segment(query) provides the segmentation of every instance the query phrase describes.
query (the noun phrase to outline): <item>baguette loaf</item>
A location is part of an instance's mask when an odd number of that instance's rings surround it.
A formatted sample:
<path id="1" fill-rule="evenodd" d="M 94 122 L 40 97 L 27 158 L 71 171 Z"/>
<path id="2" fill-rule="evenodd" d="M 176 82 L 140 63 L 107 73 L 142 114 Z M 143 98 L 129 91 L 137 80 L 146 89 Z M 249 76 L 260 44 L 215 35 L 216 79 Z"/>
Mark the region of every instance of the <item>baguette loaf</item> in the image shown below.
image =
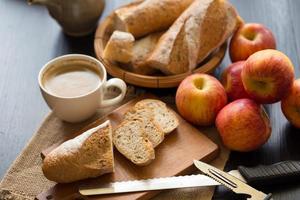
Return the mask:
<path id="1" fill-rule="evenodd" d="M 153 148 L 152 144 L 148 139 L 146 135 L 143 123 L 141 120 L 133 120 L 127 121 L 125 120 L 114 130 L 113 135 L 113 142 L 118 151 L 124 155 L 128 159 L 134 163 L 134 164 L 142 166 L 147 165 L 154 160 L 155 156 L 154 148 Z"/>
<path id="2" fill-rule="evenodd" d="M 138 4 L 132 4 L 128 6 L 122 7 L 115 11 L 116 29 L 122 31 L 129 32 L 137 38 L 146 35 L 150 33 L 167 29 L 180 15 L 194 0 L 145 0 Z"/>
<path id="3" fill-rule="evenodd" d="M 88 178 L 96 177 L 106 173 L 114 172 L 113 144 L 112 146 L 112 129 L 109 121 L 106 122 L 96 127 L 85 132 L 73 139 L 67 141 L 63 143 L 58 147 L 48 154 L 43 161 L 42 170 L 47 179 L 60 183 L 66 183 Z"/>
<path id="4" fill-rule="evenodd" d="M 239 22 L 239 18 L 235 9 L 225 0 L 195 0 L 183 13 L 160 39 L 156 47 L 147 60 L 148 65 L 158 69 L 167 75 L 184 73 L 195 68 L 198 62 L 203 61 L 211 52 L 217 48 L 233 33 Z"/>
<path id="5" fill-rule="evenodd" d="M 132 67 L 131 71 L 132 71 L 136 73 L 146 75 L 150 75 L 156 72 L 156 69 L 153 68 L 145 63 L 147 59 L 151 53 L 154 49 L 159 39 L 163 33 L 161 32 L 157 32 L 159 33 L 154 33 L 135 41 L 133 48 L 133 55 L 131 63 Z"/>
<path id="6" fill-rule="evenodd" d="M 103 54 L 103 58 L 111 61 L 115 61 L 123 63 L 129 63 L 132 59 L 133 54 L 132 52 L 135 39 L 134 38 L 130 33 L 118 31 L 114 31 L 105 47 Z"/>
<path id="7" fill-rule="evenodd" d="M 145 134 L 152 144 L 154 148 L 160 144 L 164 139 L 164 133 L 158 124 L 155 122 L 154 117 L 154 113 L 152 109 L 151 108 L 143 107 L 138 108 L 138 109 L 133 107 L 128 111 L 125 114 L 125 115 L 124 119 L 128 121 L 133 120 L 141 120 L 143 123 L 143 127 L 145 130 Z"/>
<path id="8" fill-rule="evenodd" d="M 244 23 L 242 19 L 239 15 L 236 9 L 226 0 L 218 0 L 215 5 L 210 6 L 203 21 L 200 36 L 200 41 L 198 53 L 198 63 L 202 62 L 206 58 L 216 49 L 222 45 L 237 29 L 242 23 Z"/>

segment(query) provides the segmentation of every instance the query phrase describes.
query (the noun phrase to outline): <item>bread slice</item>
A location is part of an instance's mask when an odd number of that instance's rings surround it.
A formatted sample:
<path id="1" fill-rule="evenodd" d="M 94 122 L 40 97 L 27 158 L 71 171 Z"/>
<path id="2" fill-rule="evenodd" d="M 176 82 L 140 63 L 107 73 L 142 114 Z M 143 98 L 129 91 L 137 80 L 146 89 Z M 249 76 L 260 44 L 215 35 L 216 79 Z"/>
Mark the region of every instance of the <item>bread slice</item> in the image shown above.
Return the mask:
<path id="1" fill-rule="evenodd" d="M 171 110 L 167 109 L 159 109 L 159 108 L 155 110 L 155 121 L 158 122 L 158 123 L 166 135 L 170 133 L 178 127 L 179 123 L 177 118 L 173 112 Z"/>
<path id="2" fill-rule="evenodd" d="M 150 108 L 144 107 L 138 108 L 138 109 L 133 107 L 128 111 L 125 114 L 124 119 L 128 121 L 133 120 L 142 120 L 143 124 L 143 128 L 145 129 L 145 134 L 152 144 L 154 148 L 158 146 L 164 139 L 164 133 L 161 129 L 159 125 L 155 122 L 154 117 L 154 113 L 152 109 Z"/>
<path id="3" fill-rule="evenodd" d="M 142 120 L 135 120 L 127 121 L 125 120 L 114 130 L 113 135 L 113 142 L 118 151 L 124 155 L 127 159 L 131 160 L 134 164 L 142 166 L 150 164 L 155 158 L 155 154 L 154 149 L 152 144 L 146 136 L 144 126 Z"/>
<path id="4" fill-rule="evenodd" d="M 132 54 L 133 46 L 135 40 L 132 34 L 125 32 L 118 31 L 114 31 L 105 47 L 103 54 L 103 58 L 111 61 L 115 61 L 123 63 L 128 63 L 132 60 L 133 52 Z"/>
<path id="5" fill-rule="evenodd" d="M 129 6 L 121 7 L 115 11 L 116 26 L 117 30 L 119 30 L 132 33 L 136 38 L 144 36 L 150 33 L 164 30 L 168 28 L 180 15 L 194 0 L 145 0 L 138 4 L 130 4 Z"/>
<path id="6" fill-rule="evenodd" d="M 208 55 L 225 42 L 228 38 L 236 29 L 240 19 L 235 9 L 225 0 L 195 0 L 180 16 L 160 39 L 157 45 L 147 60 L 148 65 L 160 70 L 164 73 L 168 75 L 185 73 L 186 72 L 194 69 L 198 63 L 204 60 Z"/>
<path id="7" fill-rule="evenodd" d="M 161 101 L 154 99 L 144 99 L 146 100 L 139 101 L 139 102 L 135 104 L 135 108 L 138 109 L 145 107 L 151 108 L 153 110 L 154 114 L 154 121 L 160 128 L 164 133 L 164 134 L 168 134 L 170 133 L 178 127 L 179 123 L 179 122 L 174 112 L 167 108 L 166 104 Z"/>
<path id="8" fill-rule="evenodd" d="M 102 124 L 85 132 L 73 139 L 67 141 L 63 143 L 47 155 L 43 161 L 42 170 L 46 178 L 52 181 L 60 183 L 67 183 L 83 179 L 95 177 L 99 176 L 103 174 L 113 172 L 114 170 L 113 146 L 112 143 L 112 129 L 109 121 L 107 121 Z"/>
<path id="9" fill-rule="evenodd" d="M 145 99 L 143 100 L 142 100 L 136 103 L 135 106 L 136 108 L 143 107 L 147 107 L 152 109 L 156 109 L 157 107 L 162 108 L 167 108 L 165 103 L 159 100 L 155 99 Z"/>
<path id="10" fill-rule="evenodd" d="M 131 70 L 132 71 L 136 73 L 146 75 L 150 75 L 158 71 L 145 63 L 147 59 L 151 53 L 154 49 L 160 37 L 163 33 L 164 32 L 157 32 L 159 33 L 154 33 L 135 41 L 133 48 L 133 56 L 131 62 L 132 67 Z"/>

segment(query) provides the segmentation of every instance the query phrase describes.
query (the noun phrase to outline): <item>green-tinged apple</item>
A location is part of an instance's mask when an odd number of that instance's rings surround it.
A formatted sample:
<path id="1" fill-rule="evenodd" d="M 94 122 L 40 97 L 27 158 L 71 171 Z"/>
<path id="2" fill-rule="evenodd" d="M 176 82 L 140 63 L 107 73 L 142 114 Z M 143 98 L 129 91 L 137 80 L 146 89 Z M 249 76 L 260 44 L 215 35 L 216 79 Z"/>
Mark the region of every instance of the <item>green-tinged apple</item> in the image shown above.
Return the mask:
<path id="1" fill-rule="evenodd" d="M 247 98 L 249 98 L 249 96 L 247 92 L 245 91 L 241 78 L 241 72 L 243 68 L 243 63 L 244 65 L 245 61 L 239 61 L 229 65 L 223 72 L 221 76 L 221 82 L 224 87 L 227 94 L 228 99 L 231 101 L 238 99 Z"/>
<path id="2" fill-rule="evenodd" d="M 177 108 L 180 114 L 188 121 L 196 125 L 206 126 L 213 125 L 218 112 L 225 106 L 227 102 L 227 98 L 225 90 L 221 83 L 217 79 L 212 76 L 206 74 L 196 73 L 185 78 L 181 83 L 178 88 L 176 95 L 176 102 Z"/>
<path id="3" fill-rule="evenodd" d="M 279 101 L 286 96 L 288 90 L 292 87 L 294 79 L 294 68 L 292 63 L 288 57 L 280 51 L 267 49 L 269 50 L 263 50 L 255 53 L 248 58 L 244 64 L 241 75 L 243 84 L 246 91 L 252 99 L 259 103 L 265 104 L 269 104 L 274 103 Z"/>
<path id="4" fill-rule="evenodd" d="M 241 152 L 247 152 L 255 150 L 262 146 L 267 141 L 271 134 L 271 130 L 270 121 L 268 116 L 263 107 L 258 104 L 252 100 L 248 99 L 240 99 L 230 103 L 223 108 L 217 116 L 216 121 L 216 126 L 218 130 L 223 143 L 228 149 Z"/>
<path id="5" fill-rule="evenodd" d="M 282 111 L 286 117 L 295 127 L 300 128 L 300 79 L 298 79 L 294 81 L 292 88 L 289 92 L 287 96 L 283 99 L 282 100 L 281 105 Z"/>
<path id="6" fill-rule="evenodd" d="M 253 23 L 247 23 L 240 27 L 233 36 L 230 42 L 229 52 L 230 54 L 231 61 L 234 62 L 244 60 L 246 60 L 249 56 L 258 51 L 266 49 L 276 49 L 276 43 L 275 38 L 272 32 L 268 28 L 261 24 Z"/>

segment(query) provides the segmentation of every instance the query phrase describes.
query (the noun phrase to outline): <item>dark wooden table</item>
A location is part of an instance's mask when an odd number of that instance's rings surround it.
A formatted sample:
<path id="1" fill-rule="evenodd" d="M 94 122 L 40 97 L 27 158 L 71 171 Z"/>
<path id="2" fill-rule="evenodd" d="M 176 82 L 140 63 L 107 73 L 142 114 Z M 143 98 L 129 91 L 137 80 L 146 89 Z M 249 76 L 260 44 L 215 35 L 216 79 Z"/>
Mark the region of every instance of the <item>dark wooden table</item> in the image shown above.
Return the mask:
<path id="1" fill-rule="evenodd" d="M 0 130 L 0 178 L 2 178 L 5 172 L 38 127 L 49 110 L 41 97 L 37 82 L 37 74 L 44 63 L 57 56 L 70 53 L 80 53 L 94 55 L 93 48 L 93 35 L 82 38 L 72 38 L 63 34 L 60 28 L 54 20 L 50 18 L 46 9 L 41 6 L 28 6 L 24 0 L 0 0 L 0 7 Z M 245 21 L 263 23 L 273 31 L 276 37 L 278 48 L 289 56 L 294 64 L 297 78 L 300 74 L 299 62 L 300 50 L 300 0 L 231 0 Z M 272 135 L 267 144 L 257 151 L 249 153 L 232 153 L 226 167 L 226 171 L 241 164 L 249 166 L 260 164 L 268 164 L 289 159 L 300 160 L 300 131 L 292 127 L 286 120 L 281 112 L 279 103 L 267 107 L 272 123 Z M 296 185 L 287 185 L 263 189 L 273 192 L 275 199 L 300 199 L 300 184 Z M 219 186 L 215 195 L 215 199 L 238 199 L 239 197 Z M 127 2 L 130 0 L 108 0 L 105 11 L 104 16 L 119 5 Z M 230 62 L 227 55 L 216 74 L 217 76 Z"/>

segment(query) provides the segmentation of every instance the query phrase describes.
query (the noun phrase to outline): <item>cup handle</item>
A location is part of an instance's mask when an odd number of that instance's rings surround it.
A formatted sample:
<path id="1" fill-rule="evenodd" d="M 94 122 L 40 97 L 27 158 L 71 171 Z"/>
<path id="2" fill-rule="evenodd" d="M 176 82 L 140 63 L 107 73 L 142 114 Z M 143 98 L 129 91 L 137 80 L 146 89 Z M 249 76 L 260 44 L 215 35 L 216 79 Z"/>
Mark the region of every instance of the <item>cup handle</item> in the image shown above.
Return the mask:
<path id="1" fill-rule="evenodd" d="M 126 92 L 127 88 L 126 83 L 122 80 L 118 78 L 113 78 L 109 80 L 108 80 L 106 84 L 105 83 L 105 87 L 104 91 L 107 91 L 107 88 L 114 87 L 120 88 L 121 92 L 118 96 L 111 99 L 102 99 L 101 104 L 100 102 L 100 107 L 106 107 L 114 105 L 120 102 L 124 99 Z"/>

